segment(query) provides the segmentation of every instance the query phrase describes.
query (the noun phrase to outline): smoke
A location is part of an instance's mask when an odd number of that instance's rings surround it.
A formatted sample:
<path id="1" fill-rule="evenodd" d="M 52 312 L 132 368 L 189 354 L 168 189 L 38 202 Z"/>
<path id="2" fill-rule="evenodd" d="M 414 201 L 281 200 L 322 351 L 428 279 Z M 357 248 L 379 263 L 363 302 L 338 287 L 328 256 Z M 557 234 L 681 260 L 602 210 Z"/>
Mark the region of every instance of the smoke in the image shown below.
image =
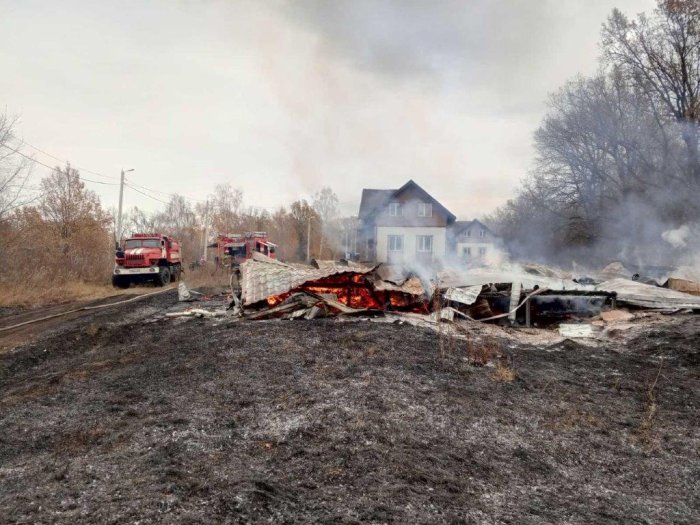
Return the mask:
<path id="1" fill-rule="evenodd" d="M 690 229 L 688 225 L 683 225 L 678 228 L 665 231 L 661 234 L 662 239 L 669 243 L 675 248 L 682 248 L 687 245 L 687 241 L 690 235 Z"/>
<path id="2" fill-rule="evenodd" d="M 674 270 L 668 273 L 667 277 L 675 277 L 700 282 L 700 226 L 697 222 L 692 224 L 685 224 L 675 229 L 670 229 L 662 233 L 662 238 L 676 250 L 678 254 Z"/>

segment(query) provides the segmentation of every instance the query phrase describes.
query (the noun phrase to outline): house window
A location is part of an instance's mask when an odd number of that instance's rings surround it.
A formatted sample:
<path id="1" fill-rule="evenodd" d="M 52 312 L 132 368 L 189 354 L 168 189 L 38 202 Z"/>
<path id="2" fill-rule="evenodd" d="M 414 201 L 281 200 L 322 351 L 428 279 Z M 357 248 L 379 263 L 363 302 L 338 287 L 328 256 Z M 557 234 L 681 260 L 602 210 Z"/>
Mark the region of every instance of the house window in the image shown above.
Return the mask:
<path id="1" fill-rule="evenodd" d="M 471 237 L 471 230 L 467 230 L 466 233 L 466 237 Z"/>
<path id="2" fill-rule="evenodd" d="M 483 230 L 480 230 L 479 236 L 482 238 L 486 236 L 486 234 L 485 230 L 481 229 Z"/>
<path id="3" fill-rule="evenodd" d="M 484 256 L 482 255 L 486 255 L 487 249 L 485 247 L 481 247 L 480 249 L 479 247 L 479 255 Z"/>
<path id="4" fill-rule="evenodd" d="M 433 252 L 433 236 L 423 235 L 417 235 L 416 240 L 417 252 Z"/>
<path id="5" fill-rule="evenodd" d="M 418 203 L 418 216 L 421 217 L 432 217 L 432 204 L 430 203 L 426 203 L 420 202 L 422 203 Z"/>
<path id="6" fill-rule="evenodd" d="M 388 250 L 394 252 L 399 252 L 403 251 L 403 235 L 388 235 Z"/>
<path id="7" fill-rule="evenodd" d="M 470 257 L 471 255 L 471 247 L 464 247 L 463 250 L 463 255 L 467 257 Z"/>
<path id="8" fill-rule="evenodd" d="M 397 202 L 393 202 L 389 204 L 389 215 L 392 216 L 399 217 L 397 216 L 402 216 L 402 210 L 401 203 Z"/>

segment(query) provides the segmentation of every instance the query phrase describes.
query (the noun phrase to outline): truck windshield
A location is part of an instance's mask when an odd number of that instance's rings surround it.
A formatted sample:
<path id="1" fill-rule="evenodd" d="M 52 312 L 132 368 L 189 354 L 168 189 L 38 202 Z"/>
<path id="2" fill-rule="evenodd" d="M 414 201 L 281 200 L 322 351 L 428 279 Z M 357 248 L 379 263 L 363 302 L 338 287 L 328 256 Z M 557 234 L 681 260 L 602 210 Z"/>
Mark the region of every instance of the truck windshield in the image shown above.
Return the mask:
<path id="1" fill-rule="evenodd" d="M 246 254 L 246 249 L 245 245 L 241 245 L 243 246 L 231 246 L 226 248 L 226 253 L 230 256 L 237 257 L 241 257 L 245 258 Z"/>
<path id="2" fill-rule="evenodd" d="M 125 241 L 125 248 L 130 249 L 143 247 L 152 248 L 156 248 L 160 247 L 160 241 L 157 239 L 129 239 Z"/>

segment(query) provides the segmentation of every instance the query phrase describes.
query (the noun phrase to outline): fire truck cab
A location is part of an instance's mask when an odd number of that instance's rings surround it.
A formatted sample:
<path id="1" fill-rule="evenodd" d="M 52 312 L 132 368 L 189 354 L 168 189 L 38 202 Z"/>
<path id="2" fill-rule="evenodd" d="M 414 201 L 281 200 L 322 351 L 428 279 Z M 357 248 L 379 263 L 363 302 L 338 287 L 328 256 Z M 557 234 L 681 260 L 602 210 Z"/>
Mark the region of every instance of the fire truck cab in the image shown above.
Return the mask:
<path id="1" fill-rule="evenodd" d="M 277 245 L 269 241 L 266 232 L 246 232 L 241 234 L 232 234 L 218 235 L 214 241 L 207 247 L 215 249 L 215 260 L 218 266 L 224 266 L 233 268 L 248 259 L 252 258 L 254 252 L 260 253 L 268 257 L 275 259 Z"/>
<path id="2" fill-rule="evenodd" d="M 165 235 L 158 233 L 138 233 L 124 240 L 123 244 L 117 249 L 112 279 L 113 286 L 121 288 L 128 288 L 132 283 L 153 282 L 160 287 L 173 281 L 177 281 L 182 271 L 180 248 L 179 242 Z"/>

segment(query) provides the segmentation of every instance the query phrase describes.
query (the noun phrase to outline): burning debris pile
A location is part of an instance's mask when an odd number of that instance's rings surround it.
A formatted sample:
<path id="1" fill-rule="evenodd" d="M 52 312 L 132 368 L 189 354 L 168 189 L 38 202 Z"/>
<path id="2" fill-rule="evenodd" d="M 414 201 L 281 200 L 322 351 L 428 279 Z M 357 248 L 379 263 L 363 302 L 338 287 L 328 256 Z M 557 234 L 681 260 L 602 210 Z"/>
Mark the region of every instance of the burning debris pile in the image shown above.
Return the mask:
<path id="1" fill-rule="evenodd" d="M 354 316 L 362 317 L 405 316 L 431 323 L 473 321 L 491 322 L 504 325 L 546 328 L 564 323 L 586 323 L 622 305 L 630 309 L 650 309 L 663 312 L 700 311 L 700 296 L 692 295 L 692 283 L 681 283 L 690 293 L 640 281 L 638 276 L 619 277 L 620 269 L 613 264 L 595 277 L 574 278 L 571 274 L 539 265 L 517 265 L 494 268 L 467 268 L 439 271 L 430 280 L 399 266 L 380 264 L 370 266 L 348 261 L 312 261 L 311 265 L 284 263 L 256 253 L 253 258 L 243 263 L 231 281 L 231 295 L 227 308 L 209 314 L 197 308 L 176 313 L 171 316 L 191 315 L 199 317 L 227 316 L 246 320 L 279 319 L 312 319 L 321 317 Z M 581 330 L 563 326 L 561 332 L 588 334 L 591 330 Z M 668 283 L 679 284 L 669 279 Z"/>
<path id="2" fill-rule="evenodd" d="M 380 313 L 389 310 L 427 313 L 427 293 L 420 280 L 414 276 L 393 276 L 386 273 L 381 265 L 366 266 L 346 261 L 312 261 L 312 265 L 292 265 L 257 256 L 241 265 L 238 281 L 242 308 L 246 311 L 244 316 L 249 319 L 286 318 L 312 318 L 322 316 Z"/>

